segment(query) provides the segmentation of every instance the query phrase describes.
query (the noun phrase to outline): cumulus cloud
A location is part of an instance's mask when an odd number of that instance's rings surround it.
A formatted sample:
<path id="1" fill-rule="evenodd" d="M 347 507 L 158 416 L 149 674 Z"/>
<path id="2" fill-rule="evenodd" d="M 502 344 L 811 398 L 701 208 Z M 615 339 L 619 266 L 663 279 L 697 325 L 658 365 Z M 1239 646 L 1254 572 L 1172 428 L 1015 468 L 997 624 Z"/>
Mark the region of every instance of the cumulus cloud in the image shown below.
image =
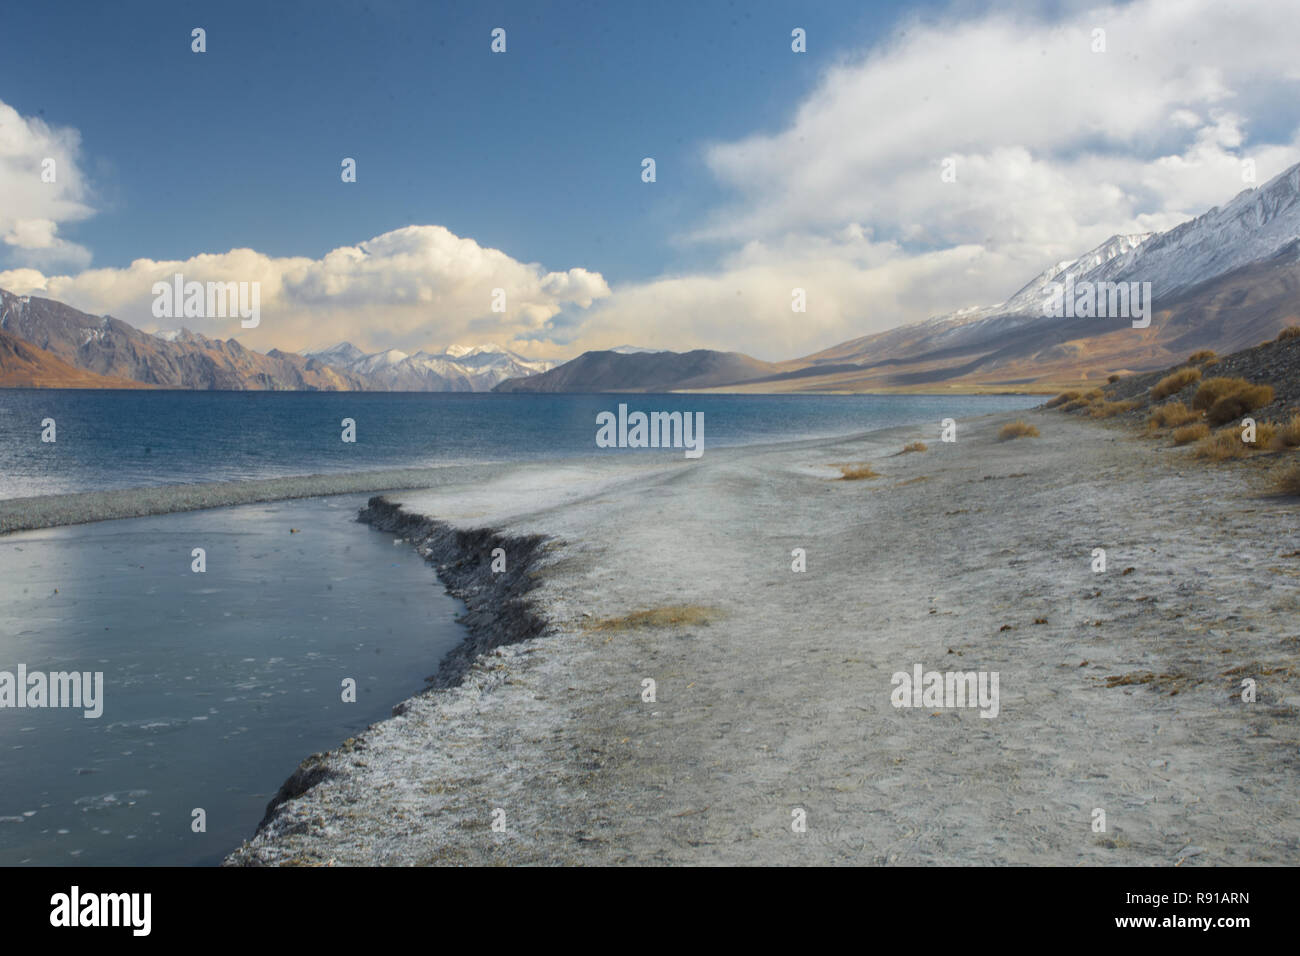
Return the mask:
<path id="1" fill-rule="evenodd" d="M 704 275 L 672 276 L 616 289 L 571 336 L 592 335 L 607 344 L 630 339 L 652 346 L 733 346 L 764 357 L 782 357 L 966 306 L 999 302 L 1052 262 L 1075 257 L 1115 234 L 1166 230 L 1246 189 L 1243 160 L 1252 160 L 1259 184 L 1300 160 L 1293 40 L 1279 25 L 1277 5 L 1251 0 L 1226 6 L 1214 0 L 1141 1 L 1126 6 L 1076 11 L 1057 21 L 1005 13 L 903 25 L 889 42 L 831 67 L 781 130 L 708 146 L 704 160 L 730 196 L 686 236 L 733 249 Z M 790 288 L 808 287 L 809 312 L 790 313 Z M 1104 30 L 1105 52 L 1093 52 L 1098 30 Z M 946 159 L 957 178 L 944 182 Z"/>
<path id="2" fill-rule="evenodd" d="M 173 261 L 135 260 L 126 268 L 90 269 L 75 275 L 47 276 L 33 268 L 0 273 L 0 286 L 20 294 L 34 293 L 66 302 L 89 312 L 111 314 L 147 330 L 183 325 L 212 337 L 236 336 L 248 346 L 293 349 L 324 345 L 347 339 L 364 348 L 420 348 L 488 339 L 504 343 L 530 336 L 566 307 L 585 308 L 611 292 L 601 275 L 579 268 L 546 273 L 537 263 L 523 263 L 439 226 L 408 226 L 351 246 L 334 249 L 319 259 L 300 257 L 273 258 L 247 248 Z M 178 272 L 189 282 L 259 282 L 261 321 L 256 329 L 242 329 L 239 318 L 155 319 L 152 312 L 154 282 L 170 282 Z M 546 351 L 531 338 L 520 347 L 535 353 Z M 496 301 L 504 305 L 504 311 L 493 311 Z"/>
<path id="3" fill-rule="evenodd" d="M 38 118 L 21 116 L 14 108 L 0 100 L 0 235 L 4 258 L 13 266 L 84 268 L 92 259 L 89 250 L 58 235 L 60 225 L 80 221 L 94 214 L 88 203 L 89 191 L 79 164 L 80 136 L 76 129 L 51 127 Z"/>

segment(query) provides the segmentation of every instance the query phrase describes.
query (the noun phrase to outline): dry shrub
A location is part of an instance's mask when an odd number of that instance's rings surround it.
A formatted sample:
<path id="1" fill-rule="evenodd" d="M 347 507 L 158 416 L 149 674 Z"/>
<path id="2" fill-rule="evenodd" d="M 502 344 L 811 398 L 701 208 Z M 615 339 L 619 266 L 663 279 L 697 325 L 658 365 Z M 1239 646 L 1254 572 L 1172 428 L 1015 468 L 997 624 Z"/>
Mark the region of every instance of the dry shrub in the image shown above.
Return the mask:
<path id="1" fill-rule="evenodd" d="M 1107 378 L 1108 383 L 1113 384 L 1121 380 L 1121 375 L 1112 373 Z"/>
<path id="2" fill-rule="evenodd" d="M 998 435 L 998 441 L 1014 440 L 1022 437 L 1039 437 L 1040 433 L 1036 427 L 1021 420 L 1017 420 L 1003 426 Z"/>
<path id="3" fill-rule="evenodd" d="M 1103 401 L 1093 405 L 1090 409 L 1090 416 L 1094 418 L 1109 418 L 1130 411 L 1136 407 L 1138 403 L 1134 401 L 1125 401 L 1117 402 Z"/>
<path id="4" fill-rule="evenodd" d="M 923 442 L 919 441 L 915 441 L 904 446 L 900 454 L 912 452 L 924 452 L 928 450 L 927 445 Z"/>
<path id="5" fill-rule="evenodd" d="M 1243 379 L 1237 378 L 1213 377 L 1204 380 L 1194 395 L 1192 401 L 1192 407 L 1199 410 L 1206 410 L 1220 398 L 1250 384 Z"/>
<path id="6" fill-rule="evenodd" d="M 1101 389 L 1094 389 L 1085 393 L 1082 398 L 1091 403 L 1101 400 L 1103 397 L 1103 393 Z"/>
<path id="7" fill-rule="evenodd" d="M 1240 432 L 1235 429 L 1226 429 L 1208 436 L 1201 440 L 1194 450 L 1194 457 L 1214 461 L 1243 458 L 1249 456 L 1252 447 L 1241 440 Z"/>
<path id="8" fill-rule="evenodd" d="M 1069 412 L 1088 407 L 1092 403 L 1083 397 L 1079 397 L 1068 402 L 1060 408 L 1065 412 Z"/>
<path id="9" fill-rule="evenodd" d="M 1300 464 L 1294 464 L 1279 473 L 1274 486 L 1277 491 L 1283 494 L 1300 496 Z"/>
<path id="10" fill-rule="evenodd" d="M 1193 408 L 1207 411 L 1207 417 L 1211 424 L 1224 424 L 1272 401 L 1273 389 L 1266 385 L 1256 385 L 1240 378 L 1213 377 L 1203 381 L 1193 397 L 1192 404 Z"/>
<path id="11" fill-rule="evenodd" d="M 1195 352 L 1187 359 L 1188 363 L 1199 363 L 1217 360 L 1217 356 L 1214 350 L 1207 349 L 1203 349 Z"/>
<path id="12" fill-rule="evenodd" d="M 1241 418 L 1253 410 L 1269 404 L 1273 400 L 1274 392 L 1271 386 L 1263 385 L 1250 385 L 1218 398 L 1209 408 L 1206 413 L 1207 421 L 1212 425 L 1223 425 Z"/>
<path id="13" fill-rule="evenodd" d="M 1300 447 L 1300 413 L 1292 417 L 1289 422 L 1278 426 L 1269 446 L 1277 450 Z"/>
<path id="14" fill-rule="evenodd" d="M 1258 422 L 1256 430 L 1256 449 L 1259 450 L 1267 449 L 1273 446 L 1277 434 L 1279 426 L 1271 422 Z"/>
<path id="15" fill-rule="evenodd" d="M 1151 390 L 1151 396 L 1153 400 L 1160 400 L 1178 392 L 1201 379 L 1202 374 L 1200 368 L 1184 367 L 1161 379 Z"/>
<path id="16" fill-rule="evenodd" d="M 1077 391 L 1068 391 L 1062 393 L 1051 399 L 1046 403 L 1046 407 L 1056 407 L 1065 403 L 1074 401 L 1080 398 L 1080 393 Z"/>
<path id="17" fill-rule="evenodd" d="M 1199 413 L 1188 408 L 1180 401 L 1176 401 L 1163 406 L 1154 408 L 1148 422 L 1149 427 L 1154 428 L 1183 426 L 1197 421 L 1201 418 Z"/>
<path id="18" fill-rule="evenodd" d="M 859 480 L 879 477 L 878 473 L 874 471 L 870 465 L 865 463 L 861 464 L 844 464 L 839 466 L 842 476 L 842 480 Z"/>
<path id="19" fill-rule="evenodd" d="M 1279 334 L 1276 340 L 1280 342 L 1295 338 L 1300 337 L 1300 325 L 1292 325 L 1283 329 Z"/>
<path id="20" fill-rule="evenodd" d="M 1172 435 L 1173 440 L 1176 445 L 1183 445 L 1206 438 L 1210 433 L 1209 426 L 1203 423 L 1188 425 L 1175 429 Z"/>

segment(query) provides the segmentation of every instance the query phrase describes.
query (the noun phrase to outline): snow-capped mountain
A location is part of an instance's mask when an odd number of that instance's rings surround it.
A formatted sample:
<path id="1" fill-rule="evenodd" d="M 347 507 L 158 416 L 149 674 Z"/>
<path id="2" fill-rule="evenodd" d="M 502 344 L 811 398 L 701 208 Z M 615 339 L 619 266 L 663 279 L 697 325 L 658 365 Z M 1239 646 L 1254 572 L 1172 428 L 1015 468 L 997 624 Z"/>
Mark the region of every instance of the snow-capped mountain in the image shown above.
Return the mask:
<path id="1" fill-rule="evenodd" d="M 851 340 L 789 363 L 791 380 L 778 388 L 856 390 L 971 380 L 1014 383 L 1047 378 L 1061 382 L 1112 371 L 1163 367 L 1200 348 L 1229 352 L 1253 345 L 1295 322 L 1296 300 L 1293 290 L 1300 285 L 1300 167 L 1299 163 L 1264 184 L 1161 234 L 1116 235 L 1078 258 L 1050 266 L 1001 304 L 963 310 Z M 1070 322 L 1043 316 L 1043 305 L 1069 277 L 1077 289 L 1083 282 L 1151 283 L 1151 328 L 1135 330 L 1125 318 Z"/>
<path id="2" fill-rule="evenodd" d="M 1233 269 L 1269 258 L 1286 245 L 1300 237 L 1300 164 L 1283 172 L 1259 188 L 1243 191 L 1223 207 L 1216 207 L 1190 221 L 1158 235 L 1084 274 L 1087 281 L 1151 281 L 1153 295 L 1158 299 L 1225 274 Z"/>
<path id="3" fill-rule="evenodd" d="M 374 390 L 435 391 L 487 391 L 506 378 L 526 377 L 549 370 L 555 362 L 529 359 L 495 345 L 470 346 L 452 345 L 438 353 L 420 351 L 410 354 L 394 349 L 368 354 L 350 343 L 344 342 L 325 349 L 304 350 L 301 354 L 362 378 Z"/>

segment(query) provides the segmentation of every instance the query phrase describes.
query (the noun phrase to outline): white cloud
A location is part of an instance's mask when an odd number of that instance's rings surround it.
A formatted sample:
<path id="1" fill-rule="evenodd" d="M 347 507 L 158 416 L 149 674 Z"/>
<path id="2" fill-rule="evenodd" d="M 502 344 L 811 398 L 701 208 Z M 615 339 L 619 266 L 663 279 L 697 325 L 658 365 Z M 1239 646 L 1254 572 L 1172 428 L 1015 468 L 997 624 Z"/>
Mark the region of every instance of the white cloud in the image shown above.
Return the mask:
<path id="1" fill-rule="evenodd" d="M 80 137 L 76 129 L 51 127 L 38 118 L 21 116 L 15 109 L 0 100 L 0 240 L 5 244 L 10 262 L 47 268 L 57 265 L 82 269 L 91 261 L 88 249 L 57 236 L 60 225 L 83 220 L 94 213 L 87 202 L 88 189 L 79 165 Z"/>
<path id="2" fill-rule="evenodd" d="M 135 260 L 126 268 L 89 269 L 76 275 L 47 276 L 31 268 L 0 273 L 0 286 L 16 293 L 37 293 L 94 313 L 108 313 L 147 330 L 182 325 L 212 337 L 236 336 L 248 346 L 296 349 L 348 339 L 363 347 L 409 349 L 480 340 L 509 343 L 534 331 L 568 305 L 584 308 L 610 293 L 602 276 L 582 269 L 547 273 L 537 264 L 521 263 L 500 251 L 457 236 L 441 226 L 409 226 L 348 247 L 336 248 L 321 258 L 273 258 L 247 248 L 201 255 L 182 261 Z M 261 319 L 257 329 L 242 329 L 239 318 L 158 320 L 152 316 L 153 282 L 170 280 L 178 272 L 188 281 L 259 282 Z M 505 292 L 505 312 L 492 312 L 495 289 Z M 538 353 L 539 345 L 527 341 L 521 348 Z"/>
<path id="3" fill-rule="evenodd" d="M 1254 159 L 1259 184 L 1300 160 L 1292 24 L 1284 3 L 1141 0 L 1129 5 L 1071 14 L 1058 23 L 1005 13 L 906 25 L 890 42 L 829 69 L 782 130 L 707 147 L 705 161 L 735 198 L 722 204 L 685 238 L 732 247 L 710 272 L 618 287 L 571 336 L 671 347 L 736 347 L 765 358 L 787 357 L 955 309 L 1001 301 L 1052 262 L 1074 257 L 1115 234 L 1166 230 L 1243 190 L 1242 159 Z M 798 316 L 789 310 L 789 287 L 808 287 L 809 312 Z M 1106 52 L 1092 53 L 1093 28 L 1106 30 Z M 945 158 L 956 160 L 956 183 L 940 178 Z M 1285 127 L 1254 138 L 1251 129 Z"/>

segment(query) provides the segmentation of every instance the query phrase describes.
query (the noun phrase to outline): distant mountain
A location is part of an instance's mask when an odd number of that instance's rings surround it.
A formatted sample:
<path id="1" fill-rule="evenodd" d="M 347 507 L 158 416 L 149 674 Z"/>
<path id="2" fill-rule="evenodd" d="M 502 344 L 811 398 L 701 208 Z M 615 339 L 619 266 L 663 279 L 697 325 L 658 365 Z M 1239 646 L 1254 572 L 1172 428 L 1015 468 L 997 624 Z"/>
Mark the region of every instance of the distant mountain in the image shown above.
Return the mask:
<path id="1" fill-rule="evenodd" d="M 410 354 L 395 349 L 367 354 L 350 343 L 344 342 L 324 350 L 306 351 L 301 354 L 325 362 L 365 380 L 369 388 L 383 390 L 426 391 L 488 391 L 505 379 L 526 377 L 544 372 L 553 367 L 554 362 L 529 359 L 495 345 L 469 347 L 453 345 L 436 354 L 420 351 Z"/>
<path id="2" fill-rule="evenodd" d="M 1298 164 L 1258 189 L 1242 192 L 1229 203 L 1161 234 L 1115 236 L 1080 258 L 1048 268 L 1002 304 L 959 312 L 849 341 L 815 354 L 781 364 L 779 373 L 745 383 L 739 391 L 866 391 L 901 388 L 932 390 L 957 385 L 1020 387 L 1103 376 L 1111 372 L 1162 368 L 1183 358 L 1187 349 L 1209 348 L 1226 353 L 1256 344 L 1298 320 L 1300 269 L 1296 253 L 1300 230 L 1300 168 Z M 1128 319 L 1046 318 L 1041 309 L 1054 284 L 1068 279 L 1075 282 L 1150 282 L 1154 306 L 1151 327 L 1135 330 Z"/>
<path id="3" fill-rule="evenodd" d="M 496 387 L 497 392 L 647 392 L 716 387 L 748 381 L 779 370 L 776 366 L 739 353 L 702 350 L 679 353 L 669 351 L 623 354 L 610 350 L 587 352 L 547 372 L 527 378 L 506 380 Z"/>
<path id="4" fill-rule="evenodd" d="M 0 289 L 0 330 L 74 369 L 102 377 L 100 384 L 83 387 L 119 387 L 122 380 L 167 388 L 234 390 L 358 390 L 487 391 L 504 379 L 538 374 L 552 367 L 552 362 L 531 360 L 495 346 L 455 347 L 436 355 L 421 351 L 411 355 L 394 349 L 369 355 L 346 341 L 327 349 L 299 354 L 272 349 L 264 354 L 247 348 L 234 339 L 212 339 L 186 329 L 162 330 L 149 335 L 111 316 L 93 316 L 56 301 L 33 296 L 18 296 Z M 11 349 L 4 370 L 24 381 L 67 379 L 69 373 L 32 352 L 22 360 Z"/>
<path id="5" fill-rule="evenodd" d="M 93 316 L 56 301 L 32 296 L 17 296 L 0 289 L 0 328 L 76 367 L 94 373 L 169 388 L 245 390 L 343 390 L 364 388 L 364 383 L 321 362 L 277 350 L 263 354 L 245 348 L 236 340 L 211 339 L 184 329 L 161 336 L 147 334 L 115 318 Z"/>
<path id="6" fill-rule="evenodd" d="M 0 330 L 0 387 L 54 388 L 148 388 L 139 382 L 98 375 L 72 366 L 47 351 L 43 350 L 8 332 Z"/>

